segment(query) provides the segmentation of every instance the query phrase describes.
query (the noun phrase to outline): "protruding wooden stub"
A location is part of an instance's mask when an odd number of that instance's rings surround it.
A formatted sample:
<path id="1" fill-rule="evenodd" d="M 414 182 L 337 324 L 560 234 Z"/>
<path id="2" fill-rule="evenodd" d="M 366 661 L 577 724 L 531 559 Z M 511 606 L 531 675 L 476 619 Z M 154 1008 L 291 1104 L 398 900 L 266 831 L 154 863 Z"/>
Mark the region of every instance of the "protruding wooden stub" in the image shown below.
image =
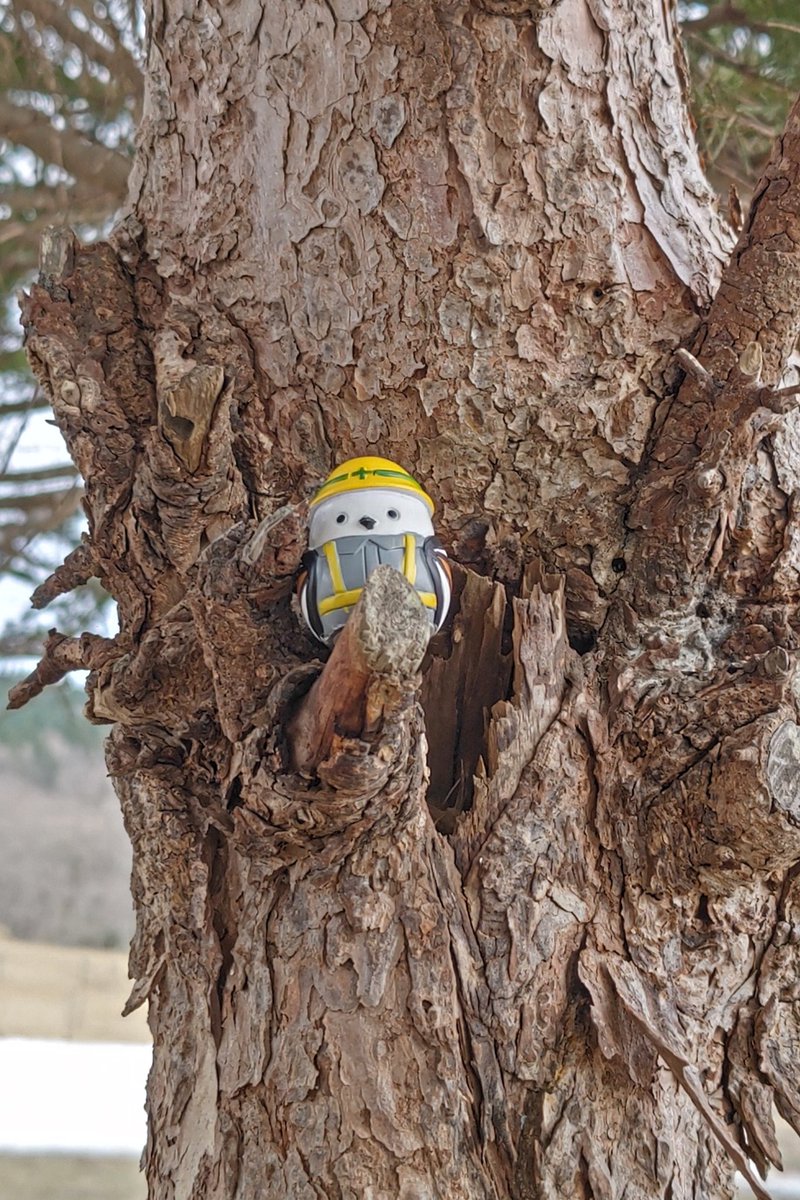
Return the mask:
<path id="1" fill-rule="evenodd" d="M 36 609 L 44 608 L 55 598 L 84 584 L 95 575 L 95 567 L 92 546 L 84 534 L 85 540 L 72 550 L 63 563 L 40 585 L 36 588 L 31 597 L 32 607 Z"/>
<path id="2" fill-rule="evenodd" d="M 770 743 L 767 764 L 767 775 L 773 806 L 784 813 L 796 823 L 800 823 L 800 732 L 800 728 L 795 722 L 786 720 L 775 732 Z"/>
<path id="3" fill-rule="evenodd" d="M 119 654 L 119 648 L 114 640 L 89 633 L 85 633 L 76 638 L 66 636 L 52 628 L 45 640 L 43 657 L 32 673 L 9 690 L 7 709 L 19 709 L 42 692 L 46 686 L 59 682 L 68 673 L 75 670 L 98 668 Z"/>
<path id="4" fill-rule="evenodd" d="M 370 576 L 360 599 L 338 639 L 329 660 L 288 728 L 294 767 L 310 776 L 330 752 L 335 735 L 357 737 L 374 733 L 379 727 L 383 716 L 408 690 L 421 664 L 433 628 L 415 591 L 400 572 L 390 566 L 380 566 Z"/>
<path id="5" fill-rule="evenodd" d="M 763 354 L 760 345 L 756 342 L 749 342 L 739 357 L 738 366 L 740 374 L 746 378 L 756 381 L 760 378 L 763 366 Z"/>
<path id="6" fill-rule="evenodd" d="M 705 387 L 712 388 L 714 381 L 712 376 L 693 354 L 684 348 L 680 348 L 675 352 L 675 356 L 685 371 L 692 376 Z"/>
<path id="7" fill-rule="evenodd" d="M 46 285 L 72 273 L 76 249 L 78 244 L 74 232 L 67 226 L 48 226 L 43 232 L 40 241 L 39 265 L 41 282 Z"/>

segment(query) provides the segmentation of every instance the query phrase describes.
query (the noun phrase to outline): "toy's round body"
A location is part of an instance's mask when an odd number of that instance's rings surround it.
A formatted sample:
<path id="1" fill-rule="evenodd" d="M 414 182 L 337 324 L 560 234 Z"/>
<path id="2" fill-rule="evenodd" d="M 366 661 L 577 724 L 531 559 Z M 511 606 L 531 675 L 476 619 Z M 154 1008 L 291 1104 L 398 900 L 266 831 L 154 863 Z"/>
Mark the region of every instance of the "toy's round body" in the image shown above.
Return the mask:
<path id="1" fill-rule="evenodd" d="M 305 573 L 299 584 L 300 608 L 309 627 L 319 640 L 330 645 L 345 623 L 372 571 L 379 565 L 389 565 L 400 571 L 416 590 L 434 628 L 439 629 L 447 614 L 451 596 L 450 575 L 445 552 L 435 536 L 432 523 L 433 503 L 414 478 L 396 464 L 381 458 L 360 458 L 343 463 L 325 481 L 310 505 L 309 549 L 304 559 Z"/>

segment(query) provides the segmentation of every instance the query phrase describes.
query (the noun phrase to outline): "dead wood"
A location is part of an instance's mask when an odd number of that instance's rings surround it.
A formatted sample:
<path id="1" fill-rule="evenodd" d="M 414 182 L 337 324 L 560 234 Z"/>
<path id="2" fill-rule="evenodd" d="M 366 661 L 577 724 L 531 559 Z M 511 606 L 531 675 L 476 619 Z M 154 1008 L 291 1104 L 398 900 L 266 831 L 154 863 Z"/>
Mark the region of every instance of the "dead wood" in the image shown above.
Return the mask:
<path id="1" fill-rule="evenodd" d="M 59 682 L 66 675 L 75 670 L 90 670 L 98 668 L 119 655 L 119 648 L 115 640 L 85 632 L 77 638 L 65 636 L 54 629 L 49 631 L 44 647 L 44 655 L 33 671 L 9 691 L 8 709 L 21 708 L 42 691 L 48 685 Z"/>
<path id="2" fill-rule="evenodd" d="M 287 728 L 293 764 L 302 773 L 310 776 L 329 754 L 335 737 L 369 737 L 377 732 L 387 711 L 391 711 L 403 695 L 409 695 L 427 647 L 431 630 L 430 622 L 414 590 L 399 572 L 390 567 L 380 567 L 371 575 L 320 676 Z"/>
<path id="3" fill-rule="evenodd" d="M 35 590 L 31 597 L 32 608 L 40 609 L 45 607 L 60 595 L 64 594 L 85 583 L 94 576 L 95 568 L 92 547 L 86 536 L 70 553 L 62 564 L 40 585 Z"/>

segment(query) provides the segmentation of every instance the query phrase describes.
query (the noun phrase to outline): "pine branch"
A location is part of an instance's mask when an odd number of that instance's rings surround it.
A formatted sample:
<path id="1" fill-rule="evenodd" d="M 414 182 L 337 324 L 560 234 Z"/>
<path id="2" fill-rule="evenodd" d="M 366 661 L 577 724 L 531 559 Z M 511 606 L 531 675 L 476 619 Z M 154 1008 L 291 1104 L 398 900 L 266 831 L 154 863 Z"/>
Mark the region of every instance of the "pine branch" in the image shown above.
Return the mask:
<path id="1" fill-rule="evenodd" d="M 744 77 L 755 81 L 762 86 L 767 86 L 789 97 L 794 97 L 794 90 L 777 80 L 773 79 L 763 70 L 745 63 L 734 57 L 695 33 L 687 31 L 687 39 L 692 41 L 717 62 L 728 67 Z"/>
<path id="2" fill-rule="evenodd" d="M 25 12 L 34 17 L 40 27 L 53 29 L 65 43 L 75 46 L 86 60 L 95 62 L 108 70 L 114 83 L 118 84 L 124 79 L 130 86 L 131 91 L 138 95 L 142 89 L 142 76 L 131 56 L 120 40 L 117 30 L 114 39 L 106 28 L 107 36 L 114 42 L 111 50 L 89 32 L 79 29 L 70 18 L 68 9 L 44 0 L 22 0 L 14 6 L 17 13 Z M 79 6 L 91 23 L 98 25 L 97 13 L 90 7 L 88 11 Z"/>
<path id="3" fill-rule="evenodd" d="M 25 146 L 47 163 L 56 163 L 75 178 L 99 180 L 104 191 L 112 192 L 122 198 L 125 194 L 130 163 L 123 155 L 92 142 L 68 126 L 61 130 L 55 129 L 48 117 L 38 111 L 11 103 L 6 96 L 0 93 L 0 125 L 6 138 L 16 144 Z"/>

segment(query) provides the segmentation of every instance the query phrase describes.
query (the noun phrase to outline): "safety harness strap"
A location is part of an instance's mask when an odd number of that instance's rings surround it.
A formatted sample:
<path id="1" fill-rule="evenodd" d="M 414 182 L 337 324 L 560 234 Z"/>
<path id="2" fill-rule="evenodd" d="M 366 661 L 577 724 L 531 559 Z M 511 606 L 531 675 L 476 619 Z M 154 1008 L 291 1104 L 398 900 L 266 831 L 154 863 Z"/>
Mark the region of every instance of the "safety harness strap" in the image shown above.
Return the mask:
<path id="1" fill-rule="evenodd" d="M 332 540 L 323 544 L 322 548 L 326 559 L 334 594 L 319 600 L 318 610 L 321 616 L 356 604 L 363 588 L 347 589 L 344 582 L 336 542 Z M 403 575 L 411 585 L 415 586 L 417 573 L 416 540 L 413 534 L 407 532 L 404 536 Z M 416 592 L 426 608 L 436 609 L 438 601 L 435 593 L 425 592 Z"/>

